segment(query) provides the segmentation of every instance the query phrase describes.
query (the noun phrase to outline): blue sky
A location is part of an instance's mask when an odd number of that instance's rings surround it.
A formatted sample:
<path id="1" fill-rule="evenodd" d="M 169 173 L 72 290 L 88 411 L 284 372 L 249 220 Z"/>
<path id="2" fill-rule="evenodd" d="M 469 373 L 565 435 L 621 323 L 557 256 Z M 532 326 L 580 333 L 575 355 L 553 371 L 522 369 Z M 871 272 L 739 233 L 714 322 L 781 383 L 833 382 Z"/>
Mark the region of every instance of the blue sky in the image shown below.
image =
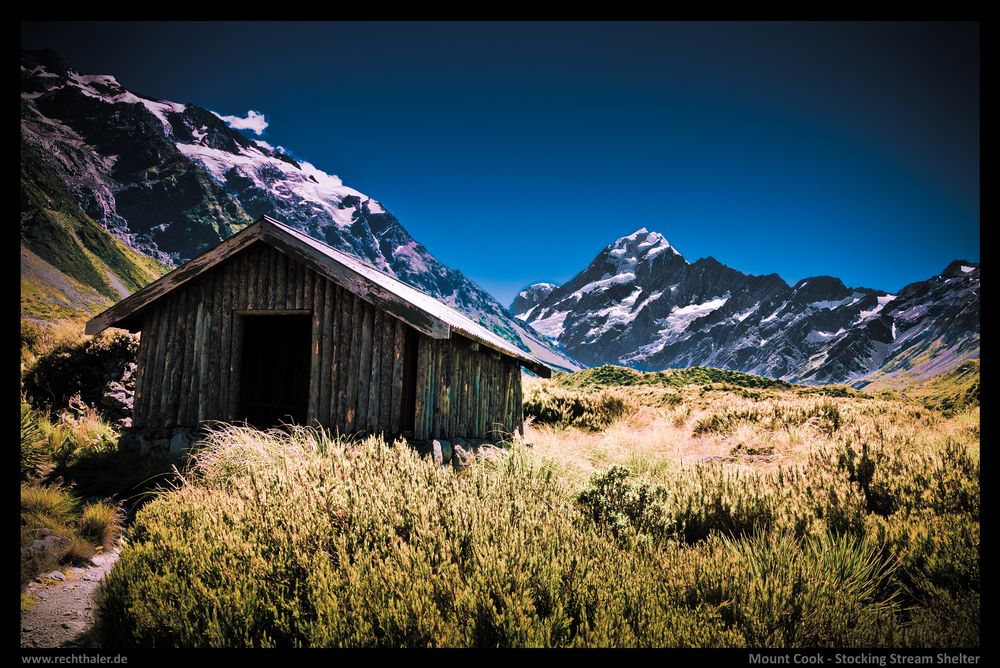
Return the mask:
<path id="1" fill-rule="evenodd" d="M 470 276 L 506 304 L 521 286 L 539 280 L 563 282 L 585 267 L 606 244 L 641 227 L 660 232 L 689 260 L 710 256 L 746 273 L 778 273 L 790 283 L 809 275 L 838 275 L 849 285 L 891 290 L 938 273 L 953 259 L 979 260 L 979 26 L 974 23 L 432 23 L 148 23 L 23 23 L 22 48 L 54 48 L 74 70 L 115 75 L 124 85 L 150 97 L 197 104 L 222 114 L 245 116 L 250 108 L 264 114 L 268 126 L 260 138 L 289 150 L 379 201 L 438 258 Z"/>

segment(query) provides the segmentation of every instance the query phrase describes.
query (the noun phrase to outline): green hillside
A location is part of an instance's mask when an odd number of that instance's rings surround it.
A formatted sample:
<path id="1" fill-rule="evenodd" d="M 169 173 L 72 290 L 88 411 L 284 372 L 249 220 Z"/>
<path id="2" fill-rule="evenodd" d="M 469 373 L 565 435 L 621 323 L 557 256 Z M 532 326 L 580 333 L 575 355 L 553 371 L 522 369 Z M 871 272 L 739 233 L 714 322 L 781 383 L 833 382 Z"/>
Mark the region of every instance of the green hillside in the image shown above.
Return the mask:
<path id="1" fill-rule="evenodd" d="M 554 380 L 563 387 L 587 388 L 646 385 L 681 387 L 688 385 L 707 385 L 713 383 L 723 383 L 740 387 L 761 388 L 788 388 L 792 386 L 783 381 L 740 372 L 708 367 L 696 367 L 650 372 L 644 372 L 624 367 L 612 365 L 605 365 L 600 367 L 588 369 L 573 373 L 561 373 L 553 376 Z"/>
<path id="2" fill-rule="evenodd" d="M 21 141 L 21 302 L 22 316 L 48 319 L 78 316 L 96 312 L 147 284 L 171 268 L 127 247 L 84 213 L 60 180 L 45 164 L 35 148 Z"/>

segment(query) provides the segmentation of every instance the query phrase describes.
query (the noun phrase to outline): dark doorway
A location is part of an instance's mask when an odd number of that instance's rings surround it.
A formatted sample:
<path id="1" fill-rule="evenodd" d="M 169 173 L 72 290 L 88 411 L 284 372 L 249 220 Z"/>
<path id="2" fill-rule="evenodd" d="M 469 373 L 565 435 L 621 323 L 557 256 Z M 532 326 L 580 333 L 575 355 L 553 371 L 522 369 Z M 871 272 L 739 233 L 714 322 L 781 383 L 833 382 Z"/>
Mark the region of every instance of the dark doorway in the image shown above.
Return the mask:
<path id="1" fill-rule="evenodd" d="M 246 315 L 242 317 L 243 333 L 239 418 L 256 427 L 271 427 L 283 422 L 305 424 L 307 416 L 312 328 L 312 317 L 308 315 Z"/>
<path id="2" fill-rule="evenodd" d="M 415 408 L 418 343 L 417 332 L 410 327 L 406 327 L 405 332 L 403 368 L 403 380 L 400 428 L 402 432 L 413 433 L 415 424 Z"/>

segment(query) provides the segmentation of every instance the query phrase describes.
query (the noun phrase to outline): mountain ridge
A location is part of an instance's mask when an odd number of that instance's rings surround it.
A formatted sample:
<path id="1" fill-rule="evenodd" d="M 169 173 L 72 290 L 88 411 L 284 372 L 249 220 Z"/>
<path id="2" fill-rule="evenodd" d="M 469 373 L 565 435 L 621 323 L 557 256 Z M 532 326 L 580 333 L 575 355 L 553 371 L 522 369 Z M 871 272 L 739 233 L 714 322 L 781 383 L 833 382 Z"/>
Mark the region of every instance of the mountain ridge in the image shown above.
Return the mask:
<path id="1" fill-rule="evenodd" d="M 69 195 L 72 205 L 128 249 L 157 261 L 163 267 L 177 266 L 206 250 L 266 214 L 360 259 L 438 298 L 528 352 L 558 368 L 577 369 L 579 365 L 520 321 L 514 320 L 494 298 L 459 271 L 443 265 L 376 200 L 343 184 L 340 178 L 290 156 L 262 140 L 252 140 L 227 125 L 217 114 L 194 104 L 169 102 L 134 92 L 121 85 L 113 75 L 84 75 L 70 68 L 54 51 L 21 51 L 21 141 L 39 156 L 45 168 Z M 100 282 L 90 276 L 88 285 L 100 291 Z M 48 285 L 59 283 L 64 277 L 53 275 Z"/>
<path id="2" fill-rule="evenodd" d="M 942 373 L 979 354 L 979 263 L 955 260 L 939 275 L 904 286 L 897 294 L 865 287 L 847 287 L 839 277 L 823 275 L 806 277 L 790 285 L 776 273 L 761 275 L 744 274 L 708 256 L 689 263 L 663 236 L 644 227 L 609 244 L 576 276 L 539 298 L 511 303 L 511 312 L 589 366 L 616 364 L 647 371 L 704 365 L 808 384 L 852 382 L 859 387 L 885 376 Z"/>

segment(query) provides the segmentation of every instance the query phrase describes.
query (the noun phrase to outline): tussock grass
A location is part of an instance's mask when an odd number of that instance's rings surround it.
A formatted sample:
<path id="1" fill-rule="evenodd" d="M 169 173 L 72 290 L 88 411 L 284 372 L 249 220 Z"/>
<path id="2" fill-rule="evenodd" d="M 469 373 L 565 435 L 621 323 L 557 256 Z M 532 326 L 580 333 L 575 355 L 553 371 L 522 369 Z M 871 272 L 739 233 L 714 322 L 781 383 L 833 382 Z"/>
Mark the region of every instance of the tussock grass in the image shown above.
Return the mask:
<path id="1" fill-rule="evenodd" d="M 98 548 L 111 549 L 116 543 L 122 531 L 123 514 L 119 508 L 106 502 L 98 502 L 83 506 L 71 491 L 57 484 L 41 485 L 22 484 L 20 491 L 21 521 L 20 546 L 22 553 L 20 578 L 22 588 L 39 573 L 56 568 L 65 563 L 82 563 L 96 554 Z"/>
<path id="2" fill-rule="evenodd" d="M 116 543 L 120 535 L 124 517 L 120 507 L 101 501 L 86 505 L 81 514 L 78 525 L 78 531 L 89 543 L 100 546 L 107 550 L 112 548 Z"/>
<path id="3" fill-rule="evenodd" d="M 841 413 L 841 426 L 831 432 L 811 415 L 795 428 L 819 443 L 804 447 L 804 457 L 778 465 L 748 466 L 722 461 L 671 459 L 668 452 L 625 446 L 626 433 L 641 441 L 664 424 L 678 437 L 692 441 L 691 422 L 714 407 L 695 403 L 692 415 L 675 429 L 676 408 L 642 406 L 598 433 L 573 427 L 531 427 L 575 447 L 616 438 L 622 453 L 593 447 L 590 474 L 571 464 L 583 449 L 556 456 L 554 448 L 514 443 L 506 454 L 457 473 L 419 456 L 401 442 L 337 440 L 322 431 L 292 426 L 289 433 L 230 426 L 213 432 L 174 488 L 139 511 L 119 563 L 105 582 L 101 603 L 106 643 L 143 646 L 782 646 L 797 647 L 950 646 L 978 644 L 978 458 L 971 440 L 946 445 L 939 422 L 922 441 L 896 442 L 913 420 L 888 420 L 907 408 L 891 405 L 870 413 L 858 407 L 858 398 L 790 397 L 789 415 L 833 400 Z M 789 428 L 765 420 L 738 429 Z M 726 402 L 753 401 L 733 395 Z"/>
<path id="4" fill-rule="evenodd" d="M 41 413 L 33 409 L 27 401 L 22 397 L 20 407 L 20 478 L 22 482 L 39 477 L 49 458 L 50 454 L 47 447 L 47 441 L 39 423 L 44 418 Z"/>
<path id="5" fill-rule="evenodd" d="M 536 385 L 530 388 L 524 398 L 524 414 L 539 423 L 562 427 L 573 426 L 592 431 L 599 431 L 609 426 L 618 420 L 636 411 L 636 404 L 627 394 L 607 391 L 592 394 L 562 390 L 556 387 Z"/>

